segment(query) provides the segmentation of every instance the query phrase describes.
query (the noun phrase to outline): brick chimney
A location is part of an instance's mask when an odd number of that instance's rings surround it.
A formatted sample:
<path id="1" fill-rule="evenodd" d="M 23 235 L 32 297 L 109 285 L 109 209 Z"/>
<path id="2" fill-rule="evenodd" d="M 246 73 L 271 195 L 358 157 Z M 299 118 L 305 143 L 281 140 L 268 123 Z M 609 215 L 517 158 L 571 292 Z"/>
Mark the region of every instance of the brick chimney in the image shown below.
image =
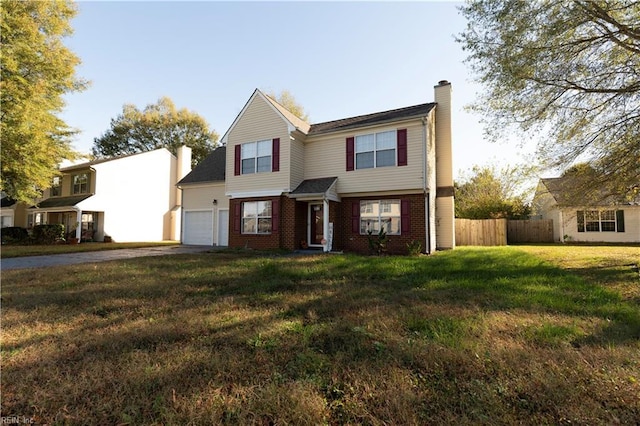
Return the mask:
<path id="1" fill-rule="evenodd" d="M 434 88 L 434 99 L 437 104 L 435 114 L 436 164 L 436 245 L 438 249 L 451 249 L 455 247 L 455 224 L 454 199 L 452 148 L 452 134 L 451 111 L 452 89 L 451 83 L 442 79 Z"/>

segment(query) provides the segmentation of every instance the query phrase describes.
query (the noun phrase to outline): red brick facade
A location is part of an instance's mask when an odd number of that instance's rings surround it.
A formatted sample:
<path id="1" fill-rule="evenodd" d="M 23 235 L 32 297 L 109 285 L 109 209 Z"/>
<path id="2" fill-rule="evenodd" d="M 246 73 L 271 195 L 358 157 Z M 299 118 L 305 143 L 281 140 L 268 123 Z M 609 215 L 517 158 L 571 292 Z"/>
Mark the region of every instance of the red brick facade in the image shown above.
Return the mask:
<path id="1" fill-rule="evenodd" d="M 426 230 L 425 215 L 425 197 L 420 194 L 412 194 L 410 195 L 398 195 L 383 197 L 378 197 L 374 196 L 370 197 L 342 198 L 341 206 L 343 220 L 341 222 L 342 246 L 344 251 L 360 253 L 364 254 L 369 253 L 368 235 L 362 235 L 358 232 L 353 232 L 351 220 L 352 214 L 353 203 L 359 204 L 361 200 L 372 200 L 395 199 L 404 200 L 408 201 L 409 207 L 409 230 L 401 229 L 401 235 L 389 235 L 387 247 L 390 254 L 408 254 L 407 244 L 414 240 L 421 242 L 423 249 L 425 246 Z"/>
<path id="2" fill-rule="evenodd" d="M 279 249 L 293 250 L 302 248 L 302 241 L 307 242 L 307 227 L 309 203 L 292 199 L 286 196 L 274 197 L 238 199 L 230 199 L 230 218 L 229 247 L 243 247 L 257 249 Z M 341 202 L 329 201 L 329 221 L 334 223 L 333 250 L 342 250 L 350 252 L 369 253 L 369 245 L 367 235 L 362 235 L 358 232 L 353 232 L 352 225 L 352 211 L 363 200 L 399 199 L 408 203 L 409 229 L 401 229 L 401 235 L 390 235 L 388 242 L 388 253 L 393 254 L 407 254 L 407 244 L 415 240 L 425 246 L 425 197 L 419 194 L 401 195 L 403 196 L 342 198 Z M 238 216 L 242 210 L 242 202 L 271 200 L 273 208 L 279 210 L 273 212 L 272 232 L 268 234 L 241 234 L 241 217 Z"/>

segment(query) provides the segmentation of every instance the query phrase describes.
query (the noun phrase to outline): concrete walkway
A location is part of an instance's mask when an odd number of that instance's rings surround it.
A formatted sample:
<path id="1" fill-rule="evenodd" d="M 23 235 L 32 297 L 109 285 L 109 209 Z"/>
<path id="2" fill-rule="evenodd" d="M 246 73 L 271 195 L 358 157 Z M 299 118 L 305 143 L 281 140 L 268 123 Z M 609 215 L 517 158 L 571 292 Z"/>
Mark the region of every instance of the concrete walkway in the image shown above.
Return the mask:
<path id="1" fill-rule="evenodd" d="M 89 252 L 34 256 L 0 259 L 0 270 L 22 269 L 46 267 L 101 262 L 122 259 L 127 259 L 139 257 L 160 256 L 178 254 L 200 253 L 214 249 L 214 247 L 206 246 L 194 246 L 175 245 L 164 247 L 154 247 L 130 249 L 120 249 Z"/>

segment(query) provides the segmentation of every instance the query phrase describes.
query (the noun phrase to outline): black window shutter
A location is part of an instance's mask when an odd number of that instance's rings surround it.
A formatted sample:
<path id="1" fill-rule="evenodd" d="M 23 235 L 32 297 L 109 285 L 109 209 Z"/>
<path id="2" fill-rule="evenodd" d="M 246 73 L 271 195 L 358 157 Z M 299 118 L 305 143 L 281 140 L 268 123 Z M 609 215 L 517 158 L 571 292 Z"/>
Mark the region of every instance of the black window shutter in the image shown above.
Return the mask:
<path id="1" fill-rule="evenodd" d="M 578 232 L 585 232 L 585 216 L 584 211 L 577 211 L 577 227 Z"/>
<path id="2" fill-rule="evenodd" d="M 616 213 L 616 224 L 617 232 L 625 232 L 624 215 L 624 210 L 617 210 Z"/>

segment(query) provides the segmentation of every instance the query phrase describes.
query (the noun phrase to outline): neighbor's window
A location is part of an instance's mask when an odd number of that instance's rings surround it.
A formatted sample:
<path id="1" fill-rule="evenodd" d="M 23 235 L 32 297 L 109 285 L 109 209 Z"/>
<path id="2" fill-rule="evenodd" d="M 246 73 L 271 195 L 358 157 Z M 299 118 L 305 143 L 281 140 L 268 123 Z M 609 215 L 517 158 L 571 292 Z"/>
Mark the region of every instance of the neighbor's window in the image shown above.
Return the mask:
<path id="1" fill-rule="evenodd" d="M 266 172 L 271 172 L 272 164 L 272 140 L 264 140 L 262 141 L 246 143 L 241 145 L 241 154 L 242 174 L 248 174 Z"/>
<path id="2" fill-rule="evenodd" d="M 61 177 L 59 176 L 55 176 L 52 181 L 52 185 L 50 189 L 50 196 L 60 196 L 61 194 Z"/>
<path id="3" fill-rule="evenodd" d="M 578 232 L 612 232 L 621 231 L 620 226 L 620 219 L 617 220 L 615 210 L 604 210 L 602 211 L 593 210 L 589 211 L 578 211 L 577 214 Z"/>
<path id="4" fill-rule="evenodd" d="M 73 176 L 72 181 L 72 194 L 81 194 L 89 192 L 89 177 L 88 173 L 78 174 Z"/>
<path id="5" fill-rule="evenodd" d="M 271 201 L 256 201 L 252 202 L 242 202 L 242 234 L 267 234 L 271 233 L 272 225 L 272 205 Z"/>
<path id="6" fill-rule="evenodd" d="M 401 205 L 400 200 L 364 200 L 360 202 L 360 234 L 367 234 L 370 230 L 373 234 L 377 234 L 383 227 L 388 235 L 399 235 L 401 230 L 400 228 L 401 218 Z"/>
<path id="7" fill-rule="evenodd" d="M 396 130 L 357 136 L 355 138 L 355 168 L 360 169 L 393 166 L 396 164 L 396 149 L 397 139 Z"/>

